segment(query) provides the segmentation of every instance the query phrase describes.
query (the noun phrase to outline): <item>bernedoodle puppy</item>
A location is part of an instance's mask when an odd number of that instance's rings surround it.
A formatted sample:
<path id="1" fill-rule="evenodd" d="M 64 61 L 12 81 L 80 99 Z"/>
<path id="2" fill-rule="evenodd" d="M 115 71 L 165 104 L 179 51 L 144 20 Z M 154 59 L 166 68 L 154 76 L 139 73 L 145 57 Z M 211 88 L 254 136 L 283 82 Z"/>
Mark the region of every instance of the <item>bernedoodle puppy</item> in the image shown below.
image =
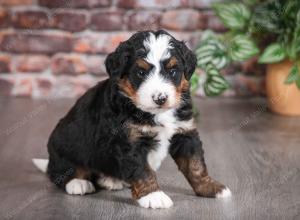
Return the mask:
<path id="1" fill-rule="evenodd" d="M 189 89 L 189 81 L 195 69 L 196 58 L 192 51 L 182 42 L 177 40 L 164 30 L 138 32 L 126 41 L 121 43 L 115 51 L 108 55 L 105 64 L 110 78 L 99 83 L 85 93 L 59 122 L 49 138 L 48 144 L 49 160 L 32 159 L 36 166 L 49 175 L 51 181 L 63 189 L 69 194 L 82 195 L 95 192 L 98 187 L 110 190 L 120 190 L 126 185 L 130 186 L 133 198 L 141 207 L 150 208 L 170 208 L 174 203 L 159 187 L 155 173 L 167 155 L 169 153 L 193 189 L 197 196 L 212 197 L 220 198 L 230 196 L 230 190 L 220 183 L 212 179 L 208 174 L 204 158 L 202 146 L 193 118 L 192 105 Z"/>

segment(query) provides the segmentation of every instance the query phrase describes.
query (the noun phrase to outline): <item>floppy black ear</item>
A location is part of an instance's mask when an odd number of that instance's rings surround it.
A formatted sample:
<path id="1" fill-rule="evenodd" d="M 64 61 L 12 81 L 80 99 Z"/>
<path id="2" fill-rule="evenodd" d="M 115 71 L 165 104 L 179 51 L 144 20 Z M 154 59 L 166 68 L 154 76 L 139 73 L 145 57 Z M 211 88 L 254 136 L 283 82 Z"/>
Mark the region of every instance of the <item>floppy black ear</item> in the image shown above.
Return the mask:
<path id="1" fill-rule="evenodd" d="M 180 42 L 180 48 L 184 64 L 184 68 L 185 70 L 184 75 L 185 73 L 185 77 L 188 81 L 190 79 L 194 72 L 196 67 L 197 61 L 196 55 L 188 48 L 184 42 Z"/>
<path id="2" fill-rule="evenodd" d="M 111 78 L 120 78 L 124 72 L 128 64 L 130 55 L 130 49 L 128 45 L 126 45 L 126 42 L 124 42 L 120 44 L 116 50 L 108 55 L 105 61 L 106 70 L 110 77 Z"/>

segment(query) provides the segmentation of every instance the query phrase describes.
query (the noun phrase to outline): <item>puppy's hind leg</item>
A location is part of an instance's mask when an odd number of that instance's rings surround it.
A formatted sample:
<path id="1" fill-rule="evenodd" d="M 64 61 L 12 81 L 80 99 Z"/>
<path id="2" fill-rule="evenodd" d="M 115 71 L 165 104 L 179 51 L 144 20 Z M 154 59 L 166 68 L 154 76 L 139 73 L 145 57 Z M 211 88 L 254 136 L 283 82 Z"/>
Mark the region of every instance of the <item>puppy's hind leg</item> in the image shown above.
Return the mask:
<path id="1" fill-rule="evenodd" d="M 81 167 L 75 167 L 73 164 L 66 160 L 55 156 L 57 155 L 53 153 L 51 158 L 50 158 L 47 172 L 52 182 L 59 187 L 65 190 L 68 194 L 77 195 L 82 195 L 95 192 L 95 188 L 92 182 L 91 183 L 92 174 L 89 170 Z"/>
<path id="2" fill-rule="evenodd" d="M 75 195 L 82 195 L 95 192 L 95 188 L 92 182 L 88 181 L 90 180 L 82 179 L 75 178 L 71 180 L 66 184 L 65 189 L 68 194 Z"/>
<path id="3" fill-rule="evenodd" d="M 77 167 L 76 170 L 74 177 L 66 183 L 65 187 L 65 191 L 69 194 L 74 195 L 83 195 L 95 192 L 96 191 L 94 186 L 92 182 L 90 181 L 91 179 L 91 172 L 87 169 Z"/>

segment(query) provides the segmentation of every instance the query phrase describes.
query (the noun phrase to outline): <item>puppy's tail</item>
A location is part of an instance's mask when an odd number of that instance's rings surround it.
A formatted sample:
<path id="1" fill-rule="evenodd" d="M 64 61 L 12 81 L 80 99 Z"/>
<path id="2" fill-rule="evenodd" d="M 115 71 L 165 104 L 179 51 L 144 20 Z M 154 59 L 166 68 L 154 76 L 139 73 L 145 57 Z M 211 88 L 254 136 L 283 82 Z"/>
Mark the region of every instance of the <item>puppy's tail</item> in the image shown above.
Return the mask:
<path id="1" fill-rule="evenodd" d="M 37 169 L 43 172 L 44 173 L 46 173 L 49 161 L 49 159 L 41 159 L 33 158 L 32 160 L 33 164 L 37 167 Z"/>

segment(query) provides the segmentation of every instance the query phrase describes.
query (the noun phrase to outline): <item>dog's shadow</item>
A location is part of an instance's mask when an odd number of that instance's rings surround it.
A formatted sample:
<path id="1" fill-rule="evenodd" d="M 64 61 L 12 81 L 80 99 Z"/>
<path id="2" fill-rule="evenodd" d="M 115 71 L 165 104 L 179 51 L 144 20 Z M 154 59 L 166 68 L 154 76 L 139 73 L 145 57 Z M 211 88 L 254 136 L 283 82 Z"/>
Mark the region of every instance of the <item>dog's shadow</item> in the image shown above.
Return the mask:
<path id="1" fill-rule="evenodd" d="M 127 195 L 131 193 L 124 193 L 120 191 L 108 191 L 110 192 L 103 190 L 98 190 L 97 193 L 93 194 L 93 197 L 97 199 L 98 200 L 100 200 L 114 202 L 125 204 L 136 207 L 137 205 L 133 199 L 131 198 L 132 197 Z"/>
<path id="2" fill-rule="evenodd" d="M 99 199 L 99 200 L 115 202 L 125 204 L 127 204 L 131 206 L 136 207 L 137 205 L 130 195 L 130 189 L 125 189 L 129 192 L 124 193 L 120 191 L 112 191 L 108 192 L 104 190 L 99 190 L 97 193 L 93 194 L 93 197 Z M 165 192 L 171 194 L 178 194 L 188 196 L 194 196 L 192 189 L 185 188 L 169 185 L 161 185 L 161 189 Z"/>
<path id="3" fill-rule="evenodd" d="M 161 188 L 166 192 L 174 194 L 186 195 L 190 196 L 194 196 L 194 194 L 192 190 L 193 189 L 184 188 L 171 185 L 161 185 Z"/>

